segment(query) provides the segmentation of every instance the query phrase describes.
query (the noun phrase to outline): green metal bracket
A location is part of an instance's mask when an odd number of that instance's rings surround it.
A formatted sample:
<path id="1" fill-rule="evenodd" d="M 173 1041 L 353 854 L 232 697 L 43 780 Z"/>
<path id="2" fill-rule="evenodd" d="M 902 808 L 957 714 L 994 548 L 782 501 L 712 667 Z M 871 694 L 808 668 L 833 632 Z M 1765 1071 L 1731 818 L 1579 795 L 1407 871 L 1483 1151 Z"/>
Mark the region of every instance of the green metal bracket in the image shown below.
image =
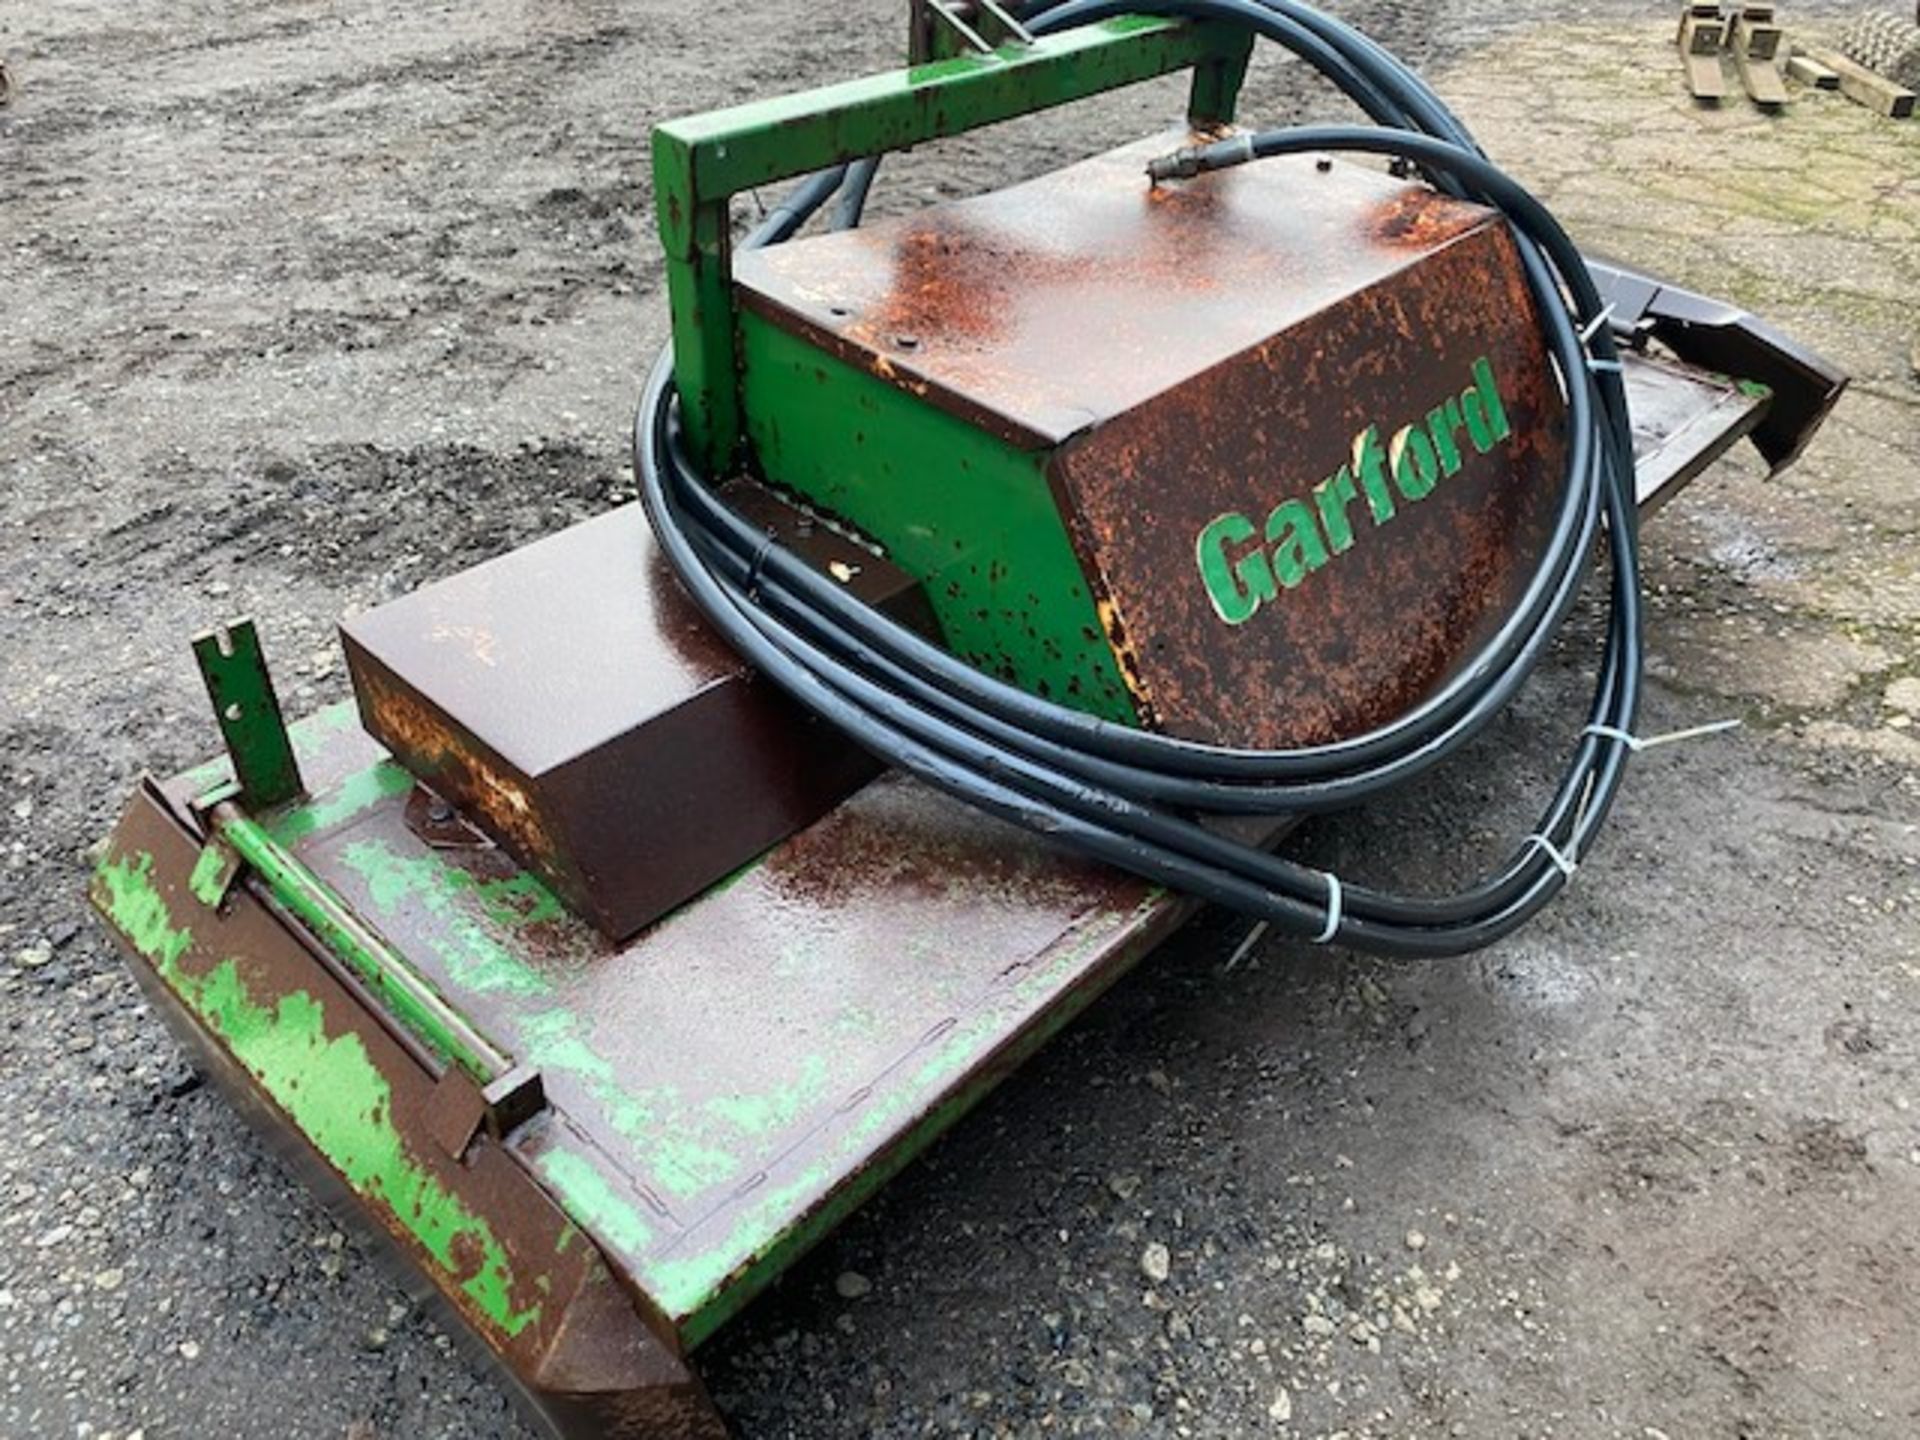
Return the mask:
<path id="1" fill-rule="evenodd" d="M 742 436 L 736 354 L 736 318 L 730 268 L 730 199 L 739 191 L 963 132 L 1178 71 L 1194 70 L 1188 109 L 1190 123 L 1207 128 L 1230 122 L 1254 37 L 1241 25 L 1124 16 L 1026 43 L 1016 40 L 986 54 L 970 51 L 911 68 L 674 121 L 653 130 L 652 147 L 657 222 L 664 248 L 682 419 L 692 448 L 713 474 L 731 467 Z"/>
<path id="2" fill-rule="evenodd" d="M 239 784 L 242 804 L 249 810 L 259 811 L 298 797 L 304 789 L 286 725 L 252 619 L 244 618 L 194 637 L 193 650 Z"/>
<path id="3" fill-rule="evenodd" d="M 229 803 L 216 806 L 208 815 L 209 837 L 191 884 L 204 904 L 216 895 L 214 884 L 229 857 L 256 872 L 270 901 L 306 927 L 317 941 L 378 998 L 387 1012 L 442 1059 L 458 1067 L 484 1088 L 515 1072 L 512 1055 L 486 1037 L 320 879 L 272 837 L 268 830 Z"/>
<path id="4" fill-rule="evenodd" d="M 254 873 L 269 904 L 306 928 L 320 947 L 362 986 L 427 1062 L 442 1069 L 435 1129 L 444 1147 L 457 1157 L 481 1125 L 498 1136 L 545 1106 L 541 1077 L 484 1034 L 251 815 L 304 794 L 295 754 L 252 620 L 244 618 L 194 638 L 193 646 L 237 779 L 198 797 L 193 805 L 207 832 L 187 885 L 193 896 L 211 910 L 222 910 L 244 871 Z"/>
<path id="5" fill-rule="evenodd" d="M 212 836 L 203 846 L 189 875 L 188 888 L 197 900 L 209 909 L 222 910 L 244 867 L 238 852 L 217 836 Z"/>

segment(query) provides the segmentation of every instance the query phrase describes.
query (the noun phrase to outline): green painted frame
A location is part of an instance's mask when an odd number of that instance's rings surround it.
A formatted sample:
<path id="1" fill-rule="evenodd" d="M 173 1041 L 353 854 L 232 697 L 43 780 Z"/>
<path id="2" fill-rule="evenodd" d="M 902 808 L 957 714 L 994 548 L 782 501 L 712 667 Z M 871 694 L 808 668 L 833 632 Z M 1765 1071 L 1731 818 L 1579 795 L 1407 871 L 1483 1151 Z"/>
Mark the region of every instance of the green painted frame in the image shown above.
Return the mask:
<path id="1" fill-rule="evenodd" d="M 685 118 L 656 127 L 651 141 L 657 224 L 663 247 L 682 420 L 693 452 L 714 475 L 733 466 L 743 434 L 737 366 L 737 319 L 731 280 L 731 198 L 743 190 L 948 136 L 1183 70 L 1194 71 L 1187 116 L 1196 127 L 1230 123 L 1254 38 L 1243 26 L 1128 16 L 982 54 L 968 53 L 889 73 Z"/>
<path id="2" fill-rule="evenodd" d="M 947 648 L 976 667 L 1118 724 L 1140 724 L 1135 700 L 1113 650 L 1047 476 L 1054 450 L 1024 450 L 798 337 L 745 306 L 736 331 L 744 430 L 760 473 L 771 482 L 852 523 L 883 547 L 893 563 L 918 576 Z M 917 455 L 941 457 L 938 463 L 901 463 Z"/>

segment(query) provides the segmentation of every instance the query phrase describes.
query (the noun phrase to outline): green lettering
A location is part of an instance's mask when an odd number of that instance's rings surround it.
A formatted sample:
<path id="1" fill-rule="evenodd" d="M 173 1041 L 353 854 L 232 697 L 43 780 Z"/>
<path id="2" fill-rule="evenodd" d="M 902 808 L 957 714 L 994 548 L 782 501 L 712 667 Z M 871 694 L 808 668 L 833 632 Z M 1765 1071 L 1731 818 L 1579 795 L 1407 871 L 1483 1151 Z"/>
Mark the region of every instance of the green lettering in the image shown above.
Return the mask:
<path id="1" fill-rule="evenodd" d="M 1450 477 L 1457 473 L 1461 466 L 1461 456 L 1456 437 L 1463 424 L 1460 406 L 1456 399 L 1448 399 L 1444 404 L 1429 413 L 1428 420 L 1431 441 L 1436 451 L 1443 475 Z"/>
<path id="2" fill-rule="evenodd" d="M 1460 405 L 1472 443 L 1481 455 L 1490 451 L 1494 444 L 1507 438 L 1512 432 L 1489 360 L 1482 356 L 1472 366 L 1475 384 L 1460 395 Z"/>
<path id="3" fill-rule="evenodd" d="M 1395 504 L 1383 470 L 1383 456 L 1376 426 L 1370 425 L 1353 441 L 1353 468 L 1366 495 L 1370 511 L 1376 524 L 1390 520 L 1395 515 Z"/>
<path id="4" fill-rule="evenodd" d="M 1338 471 L 1315 487 L 1314 494 L 1328 545 L 1334 554 L 1341 553 L 1351 547 L 1354 537 L 1346 510 L 1358 498 L 1353 478 L 1348 468 L 1343 465 Z"/>
<path id="5" fill-rule="evenodd" d="M 1303 500 L 1290 499 L 1275 507 L 1266 521 L 1266 538 L 1273 543 L 1273 573 L 1282 587 L 1290 589 L 1299 584 L 1307 575 L 1327 562 L 1328 555 L 1312 511 Z"/>
<path id="6" fill-rule="evenodd" d="M 1395 433 L 1389 444 L 1390 468 L 1396 485 L 1409 501 L 1418 501 L 1431 492 L 1438 477 L 1438 467 L 1433 447 L 1425 431 L 1415 426 L 1408 426 Z"/>
<path id="7" fill-rule="evenodd" d="M 1253 523 L 1243 515 L 1229 512 L 1214 519 L 1201 532 L 1196 541 L 1196 560 L 1208 597 L 1222 620 L 1235 626 L 1249 619 L 1264 601 L 1274 598 L 1277 593 L 1274 577 L 1258 544 L 1230 559 L 1228 550 L 1258 536 Z"/>
<path id="8" fill-rule="evenodd" d="M 1399 503 L 1416 503 L 1431 494 L 1441 479 L 1460 472 L 1470 444 L 1481 455 L 1511 436 L 1512 427 L 1490 358 L 1483 356 L 1473 362 L 1471 386 L 1428 411 L 1424 422 L 1402 426 L 1383 442 L 1379 425 L 1370 424 L 1353 436 L 1350 460 L 1313 487 L 1309 496 L 1281 501 L 1267 516 L 1262 531 L 1245 515 L 1233 511 L 1215 517 L 1196 537 L 1196 562 L 1213 609 L 1229 626 L 1245 623 L 1259 608 L 1354 546 L 1356 538 L 1352 509 L 1363 498 L 1375 526 L 1394 518 Z"/>

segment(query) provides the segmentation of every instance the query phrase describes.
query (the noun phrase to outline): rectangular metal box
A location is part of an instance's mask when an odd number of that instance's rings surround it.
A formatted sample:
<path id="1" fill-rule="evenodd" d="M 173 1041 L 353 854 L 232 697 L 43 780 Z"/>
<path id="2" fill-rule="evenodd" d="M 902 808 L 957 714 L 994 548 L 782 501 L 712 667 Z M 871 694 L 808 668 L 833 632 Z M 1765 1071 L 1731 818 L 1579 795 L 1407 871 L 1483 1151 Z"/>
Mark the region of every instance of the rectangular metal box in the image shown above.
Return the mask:
<path id="1" fill-rule="evenodd" d="M 1139 143 L 1002 191 L 737 257 L 742 413 L 762 474 L 859 527 L 923 583 L 950 646 L 1036 693 L 1112 718 L 1216 743 L 1275 746 L 1328 741 L 1382 723 L 1433 689 L 1505 616 L 1536 563 L 1562 490 L 1563 410 L 1510 234 L 1495 214 L 1371 169 L 1302 156 L 1150 187 L 1146 162 L 1186 142 L 1185 132 Z"/>
<path id="2" fill-rule="evenodd" d="M 638 505 L 625 506 L 343 622 L 341 632 L 364 725 L 407 767 L 612 939 L 629 936 L 809 823 L 879 772 L 878 764 L 818 718 L 791 703 L 712 632 L 677 587 Z M 921 629 L 930 625 L 918 586 L 899 570 L 748 482 L 726 486 L 726 499 L 868 602 Z"/>

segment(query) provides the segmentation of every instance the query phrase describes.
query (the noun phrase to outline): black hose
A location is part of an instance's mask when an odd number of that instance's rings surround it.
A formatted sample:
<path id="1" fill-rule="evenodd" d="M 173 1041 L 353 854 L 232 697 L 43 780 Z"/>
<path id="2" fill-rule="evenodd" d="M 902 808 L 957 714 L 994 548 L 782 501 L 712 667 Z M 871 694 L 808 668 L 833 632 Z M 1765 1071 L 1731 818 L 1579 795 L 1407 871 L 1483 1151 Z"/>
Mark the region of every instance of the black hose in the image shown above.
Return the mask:
<path id="1" fill-rule="evenodd" d="M 1486 645 L 1427 699 L 1375 732 L 1330 744 L 1274 752 L 1214 746 L 1133 729 L 1051 703 L 984 674 L 858 601 L 721 503 L 680 445 L 670 351 L 655 365 L 635 428 L 640 493 L 667 558 L 702 611 L 754 666 L 877 755 L 962 799 L 1162 884 L 1265 918 L 1286 931 L 1392 955 L 1451 955 L 1482 947 L 1515 929 L 1555 895 L 1596 836 L 1620 785 L 1637 708 L 1641 670 L 1637 532 L 1630 434 L 1617 356 L 1584 261 L 1547 210 L 1481 155 L 1463 126 L 1418 78 L 1365 36 L 1296 0 L 1066 0 L 1033 13 L 1028 27 L 1042 34 L 1126 12 L 1239 22 L 1301 55 L 1365 110 L 1377 125 L 1283 129 L 1196 149 L 1186 157 L 1195 170 L 1298 151 L 1366 151 L 1412 162 L 1445 191 L 1497 207 L 1508 219 L 1568 406 L 1566 482 L 1550 539 L 1523 595 Z M 1411 779 L 1473 738 L 1510 700 L 1535 667 L 1576 599 L 1604 530 L 1610 568 L 1610 616 L 1587 724 L 1535 829 L 1491 876 L 1453 895 L 1418 898 L 1351 884 L 1224 837 L 1196 815 L 1316 813 L 1351 805 Z M 877 162 L 871 159 L 808 178 L 743 244 L 779 244 L 848 182 L 834 223 L 857 224 Z"/>
<path id="2" fill-rule="evenodd" d="M 869 156 L 852 163 L 848 168 L 846 182 L 830 223 L 830 229 L 839 230 L 855 228 L 860 224 L 870 188 L 879 168 L 879 156 Z"/>

